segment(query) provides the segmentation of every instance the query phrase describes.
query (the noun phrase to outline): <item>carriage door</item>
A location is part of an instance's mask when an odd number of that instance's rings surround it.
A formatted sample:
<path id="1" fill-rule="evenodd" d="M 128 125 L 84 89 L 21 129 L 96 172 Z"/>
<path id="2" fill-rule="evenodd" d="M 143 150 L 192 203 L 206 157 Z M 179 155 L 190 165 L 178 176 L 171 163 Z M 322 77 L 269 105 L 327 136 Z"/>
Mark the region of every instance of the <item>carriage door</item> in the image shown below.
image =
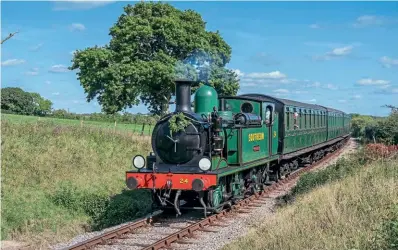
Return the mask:
<path id="1" fill-rule="evenodd" d="M 268 142 L 269 156 L 272 156 L 277 149 L 277 144 L 273 143 L 275 139 L 277 143 L 277 132 L 276 133 L 277 125 L 276 123 L 276 129 L 274 128 L 275 124 L 275 107 L 274 103 L 270 103 L 264 102 L 263 105 L 263 120 L 266 125 L 266 130 L 268 134 Z"/>

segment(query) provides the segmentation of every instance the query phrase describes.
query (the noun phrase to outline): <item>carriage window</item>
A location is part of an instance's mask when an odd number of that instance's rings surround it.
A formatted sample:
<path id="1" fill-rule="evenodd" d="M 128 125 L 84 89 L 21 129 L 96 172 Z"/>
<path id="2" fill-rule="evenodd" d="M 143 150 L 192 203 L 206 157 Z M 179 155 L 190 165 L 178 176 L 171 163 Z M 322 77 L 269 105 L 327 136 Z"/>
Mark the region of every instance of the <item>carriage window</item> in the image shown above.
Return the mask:
<path id="1" fill-rule="evenodd" d="M 294 108 L 293 115 L 294 122 L 293 129 L 297 129 L 299 128 L 298 123 L 299 114 L 298 113 L 296 108 Z"/>
<path id="2" fill-rule="evenodd" d="M 307 115 L 305 110 L 304 113 L 305 111 L 304 116 L 304 128 L 308 128 L 307 121 Z"/>
<path id="3" fill-rule="evenodd" d="M 286 130 L 290 130 L 290 122 L 289 111 L 286 111 L 285 116 Z"/>
<path id="4" fill-rule="evenodd" d="M 300 115 L 299 113 L 300 121 L 300 129 L 306 128 L 305 127 L 304 122 L 304 118 L 305 118 L 303 114 L 303 110 L 300 110 Z"/>

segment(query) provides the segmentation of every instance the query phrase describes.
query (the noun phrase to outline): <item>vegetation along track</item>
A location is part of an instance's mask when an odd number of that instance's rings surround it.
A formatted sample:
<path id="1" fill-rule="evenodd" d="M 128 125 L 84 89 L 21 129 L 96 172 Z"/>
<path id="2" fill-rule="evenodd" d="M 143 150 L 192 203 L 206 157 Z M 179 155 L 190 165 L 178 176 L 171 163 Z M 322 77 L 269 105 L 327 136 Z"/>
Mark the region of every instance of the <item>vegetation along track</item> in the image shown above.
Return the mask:
<path id="1" fill-rule="evenodd" d="M 152 250 L 164 248 L 172 248 L 171 244 L 185 245 L 191 243 L 187 238 L 196 238 L 194 232 L 198 231 L 215 233 L 218 230 L 209 228 L 229 226 L 224 223 L 233 223 L 233 218 L 236 214 L 243 213 L 249 213 L 251 208 L 255 208 L 261 206 L 265 199 L 282 189 L 291 188 L 296 182 L 299 176 L 304 173 L 321 167 L 323 163 L 341 154 L 347 143 L 344 143 L 343 146 L 332 153 L 330 153 L 320 160 L 304 168 L 302 168 L 292 173 L 286 178 L 266 188 L 261 192 L 244 199 L 231 207 L 222 211 L 218 214 L 212 215 L 204 219 L 198 219 L 199 217 L 193 213 L 189 213 L 177 218 L 162 218 L 162 213 L 158 213 L 151 217 L 147 217 L 127 224 L 123 226 L 95 237 L 79 243 L 65 249 L 73 250 L 92 249 L 139 249 Z"/>

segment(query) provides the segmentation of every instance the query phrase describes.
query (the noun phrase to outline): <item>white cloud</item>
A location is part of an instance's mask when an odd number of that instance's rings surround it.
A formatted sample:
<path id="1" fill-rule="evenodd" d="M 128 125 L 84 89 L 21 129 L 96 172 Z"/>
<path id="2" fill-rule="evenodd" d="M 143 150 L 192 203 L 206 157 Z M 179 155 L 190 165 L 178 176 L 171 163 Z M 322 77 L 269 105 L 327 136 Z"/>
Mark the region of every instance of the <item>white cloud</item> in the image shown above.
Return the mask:
<path id="1" fill-rule="evenodd" d="M 321 86 L 321 83 L 317 81 L 313 83 L 311 83 L 306 85 L 305 87 L 311 88 L 312 87 L 317 88 Z"/>
<path id="2" fill-rule="evenodd" d="M 259 84 L 258 83 L 250 82 L 242 82 L 241 85 L 243 87 L 250 87 L 259 86 Z M 266 85 L 262 87 L 268 86 Z"/>
<path id="3" fill-rule="evenodd" d="M 309 27 L 312 29 L 319 29 L 320 27 L 320 25 L 318 24 L 311 24 Z"/>
<path id="4" fill-rule="evenodd" d="M 383 85 L 379 87 L 382 89 L 386 89 L 390 87 L 392 85 L 386 84 L 388 85 Z"/>
<path id="5" fill-rule="evenodd" d="M 393 90 L 392 88 L 392 93 L 398 93 L 398 88 L 394 88 Z"/>
<path id="6" fill-rule="evenodd" d="M 384 80 L 379 80 L 368 78 L 364 78 L 359 80 L 356 82 L 360 85 L 387 85 L 391 82 L 390 81 Z"/>
<path id="7" fill-rule="evenodd" d="M 51 81 L 48 81 L 48 80 L 44 82 L 48 85 L 52 84 L 51 83 Z"/>
<path id="8" fill-rule="evenodd" d="M 264 87 L 271 86 L 271 84 L 283 84 L 292 83 L 298 81 L 295 79 L 288 79 L 286 74 L 283 74 L 283 73 L 279 71 L 265 72 L 259 72 L 245 73 L 237 69 L 233 70 L 239 77 L 241 81 L 241 86 L 246 87 L 259 86 Z"/>
<path id="9" fill-rule="evenodd" d="M 327 53 L 332 56 L 342 56 L 350 54 L 353 48 L 353 46 L 347 46 L 343 47 L 333 49 L 331 52 Z"/>
<path id="10" fill-rule="evenodd" d="M 354 45 L 346 45 L 348 46 L 339 47 L 335 48 L 328 52 L 327 52 L 323 55 L 317 55 L 313 57 L 313 60 L 318 61 L 330 60 L 334 58 L 339 58 L 347 56 L 351 54 L 354 47 Z"/>
<path id="11" fill-rule="evenodd" d="M 362 15 L 357 18 L 355 23 L 352 25 L 355 27 L 363 27 L 367 26 L 380 25 L 384 24 L 385 20 L 385 17 L 370 15 Z"/>
<path id="12" fill-rule="evenodd" d="M 43 43 L 40 43 L 36 45 L 31 47 L 30 50 L 32 51 L 36 51 L 40 50 L 43 45 Z"/>
<path id="13" fill-rule="evenodd" d="M 61 73 L 68 72 L 69 70 L 67 66 L 63 65 L 54 65 L 50 68 L 49 72 L 56 73 Z"/>
<path id="14" fill-rule="evenodd" d="M 274 72 L 264 73 L 251 73 L 247 74 L 248 79 L 249 78 L 260 79 L 279 79 L 286 78 L 287 76 L 279 71 L 272 71 Z"/>
<path id="15" fill-rule="evenodd" d="M 295 94 L 306 94 L 309 92 L 307 91 L 298 90 L 293 92 Z"/>
<path id="16" fill-rule="evenodd" d="M 74 23 L 70 25 L 69 29 L 72 31 L 84 31 L 86 28 L 83 24 L 79 23 Z"/>
<path id="17" fill-rule="evenodd" d="M 361 99 L 363 97 L 361 95 L 357 94 L 358 95 L 354 95 L 350 98 L 353 100 L 357 99 Z"/>
<path id="18" fill-rule="evenodd" d="M 316 81 L 312 83 L 308 83 L 302 87 L 307 88 L 322 88 L 332 90 L 336 90 L 339 88 L 333 84 L 323 84 L 318 81 Z"/>
<path id="19" fill-rule="evenodd" d="M 244 73 L 238 69 L 234 69 L 233 71 L 237 74 L 238 77 L 243 77 L 244 75 Z M 72 53 L 73 56 L 74 51 L 70 53 Z"/>
<path id="20" fill-rule="evenodd" d="M 52 94 L 52 95 L 56 95 L 57 96 L 61 94 L 59 92 L 55 92 L 53 93 Z"/>
<path id="21" fill-rule="evenodd" d="M 37 68 L 32 68 L 32 70 L 25 72 L 25 76 L 26 75 L 34 76 L 39 74 L 39 69 Z"/>
<path id="22" fill-rule="evenodd" d="M 393 66 L 398 66 L 398 59 L 388 58 L 390 57 L 384 56 L 380 58 L 380 61 L 384 67 L 389 68 L 391 68 Z"/>
<path id="23" fill-rule="evenodd" d="M 338 87 L 332 84 L 328 84 L 324 86 L 326 88 L 332 90 L 337 90 L 338 88 Z"/>
<path id="24" fill-rule="evenodd" d="M 102 1 L 91 1 L 73 0 L 70 0 L 66 1 L 55 1 L 54 4 L 53 10 L 56 11 L 78 10 L 84 10 L 91 9 L 107 5 L 108 4 L 115 2 L 115 1 L 110 0 Z"/>
<path id="25" fill-rule="evenodd" d="M 346 100 L 342 99 L 337 101 L 340 103 L 346 103 L 348 101 Z"/>
<path id="26" fill-rule="evenodd" d="M 285 89 L 277 89 L 272 92 L 279 93 L 289 93 L 289 90 Z"/>
<path id="27" fill-rule="evenodd" d="M 284 78 L 286 79 L 282 79 L 281 78 L 280 83 L 288 84 L 289 83 L 295 83 L 300 81 L 296 79 L 292 79 Z"/>
<path id="28" fill-rule="evenodd" d="M 308 102 L 315 103 L 316 103 L 317 100 L 315 99 L 311 99 L 309 100 L 308 101 Z"/>
<path id="29" fill-rule="evenodd" d="M 11 59 L 1 62 L 1 66 L 13 66 L 25 63 L 26 61 L 22 59 Z"/>

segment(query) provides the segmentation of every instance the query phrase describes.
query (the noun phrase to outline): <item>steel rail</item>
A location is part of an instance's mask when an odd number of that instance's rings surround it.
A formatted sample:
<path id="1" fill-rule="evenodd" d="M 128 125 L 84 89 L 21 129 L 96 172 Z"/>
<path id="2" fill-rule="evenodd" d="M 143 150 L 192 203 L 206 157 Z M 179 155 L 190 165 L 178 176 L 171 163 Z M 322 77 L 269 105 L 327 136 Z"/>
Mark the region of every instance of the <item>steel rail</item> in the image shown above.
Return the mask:
<path id="1" fill-rule="evenodd" d="M 82 250 L 89 249 L 93 246 L 103 244 L 107 244 L 107 241 L 112 239 L 119 238 L 126 233 L 130 233 L 137 229 L 148 225 L 152 223 L 155 218 L 163 213 L 160 211 L 155 211 L 155 212 L 144 218 L 129 223 L 123 226 L 102 234 L 78 243 L 69 247 L 63 248 L 63 250 Z"/>

